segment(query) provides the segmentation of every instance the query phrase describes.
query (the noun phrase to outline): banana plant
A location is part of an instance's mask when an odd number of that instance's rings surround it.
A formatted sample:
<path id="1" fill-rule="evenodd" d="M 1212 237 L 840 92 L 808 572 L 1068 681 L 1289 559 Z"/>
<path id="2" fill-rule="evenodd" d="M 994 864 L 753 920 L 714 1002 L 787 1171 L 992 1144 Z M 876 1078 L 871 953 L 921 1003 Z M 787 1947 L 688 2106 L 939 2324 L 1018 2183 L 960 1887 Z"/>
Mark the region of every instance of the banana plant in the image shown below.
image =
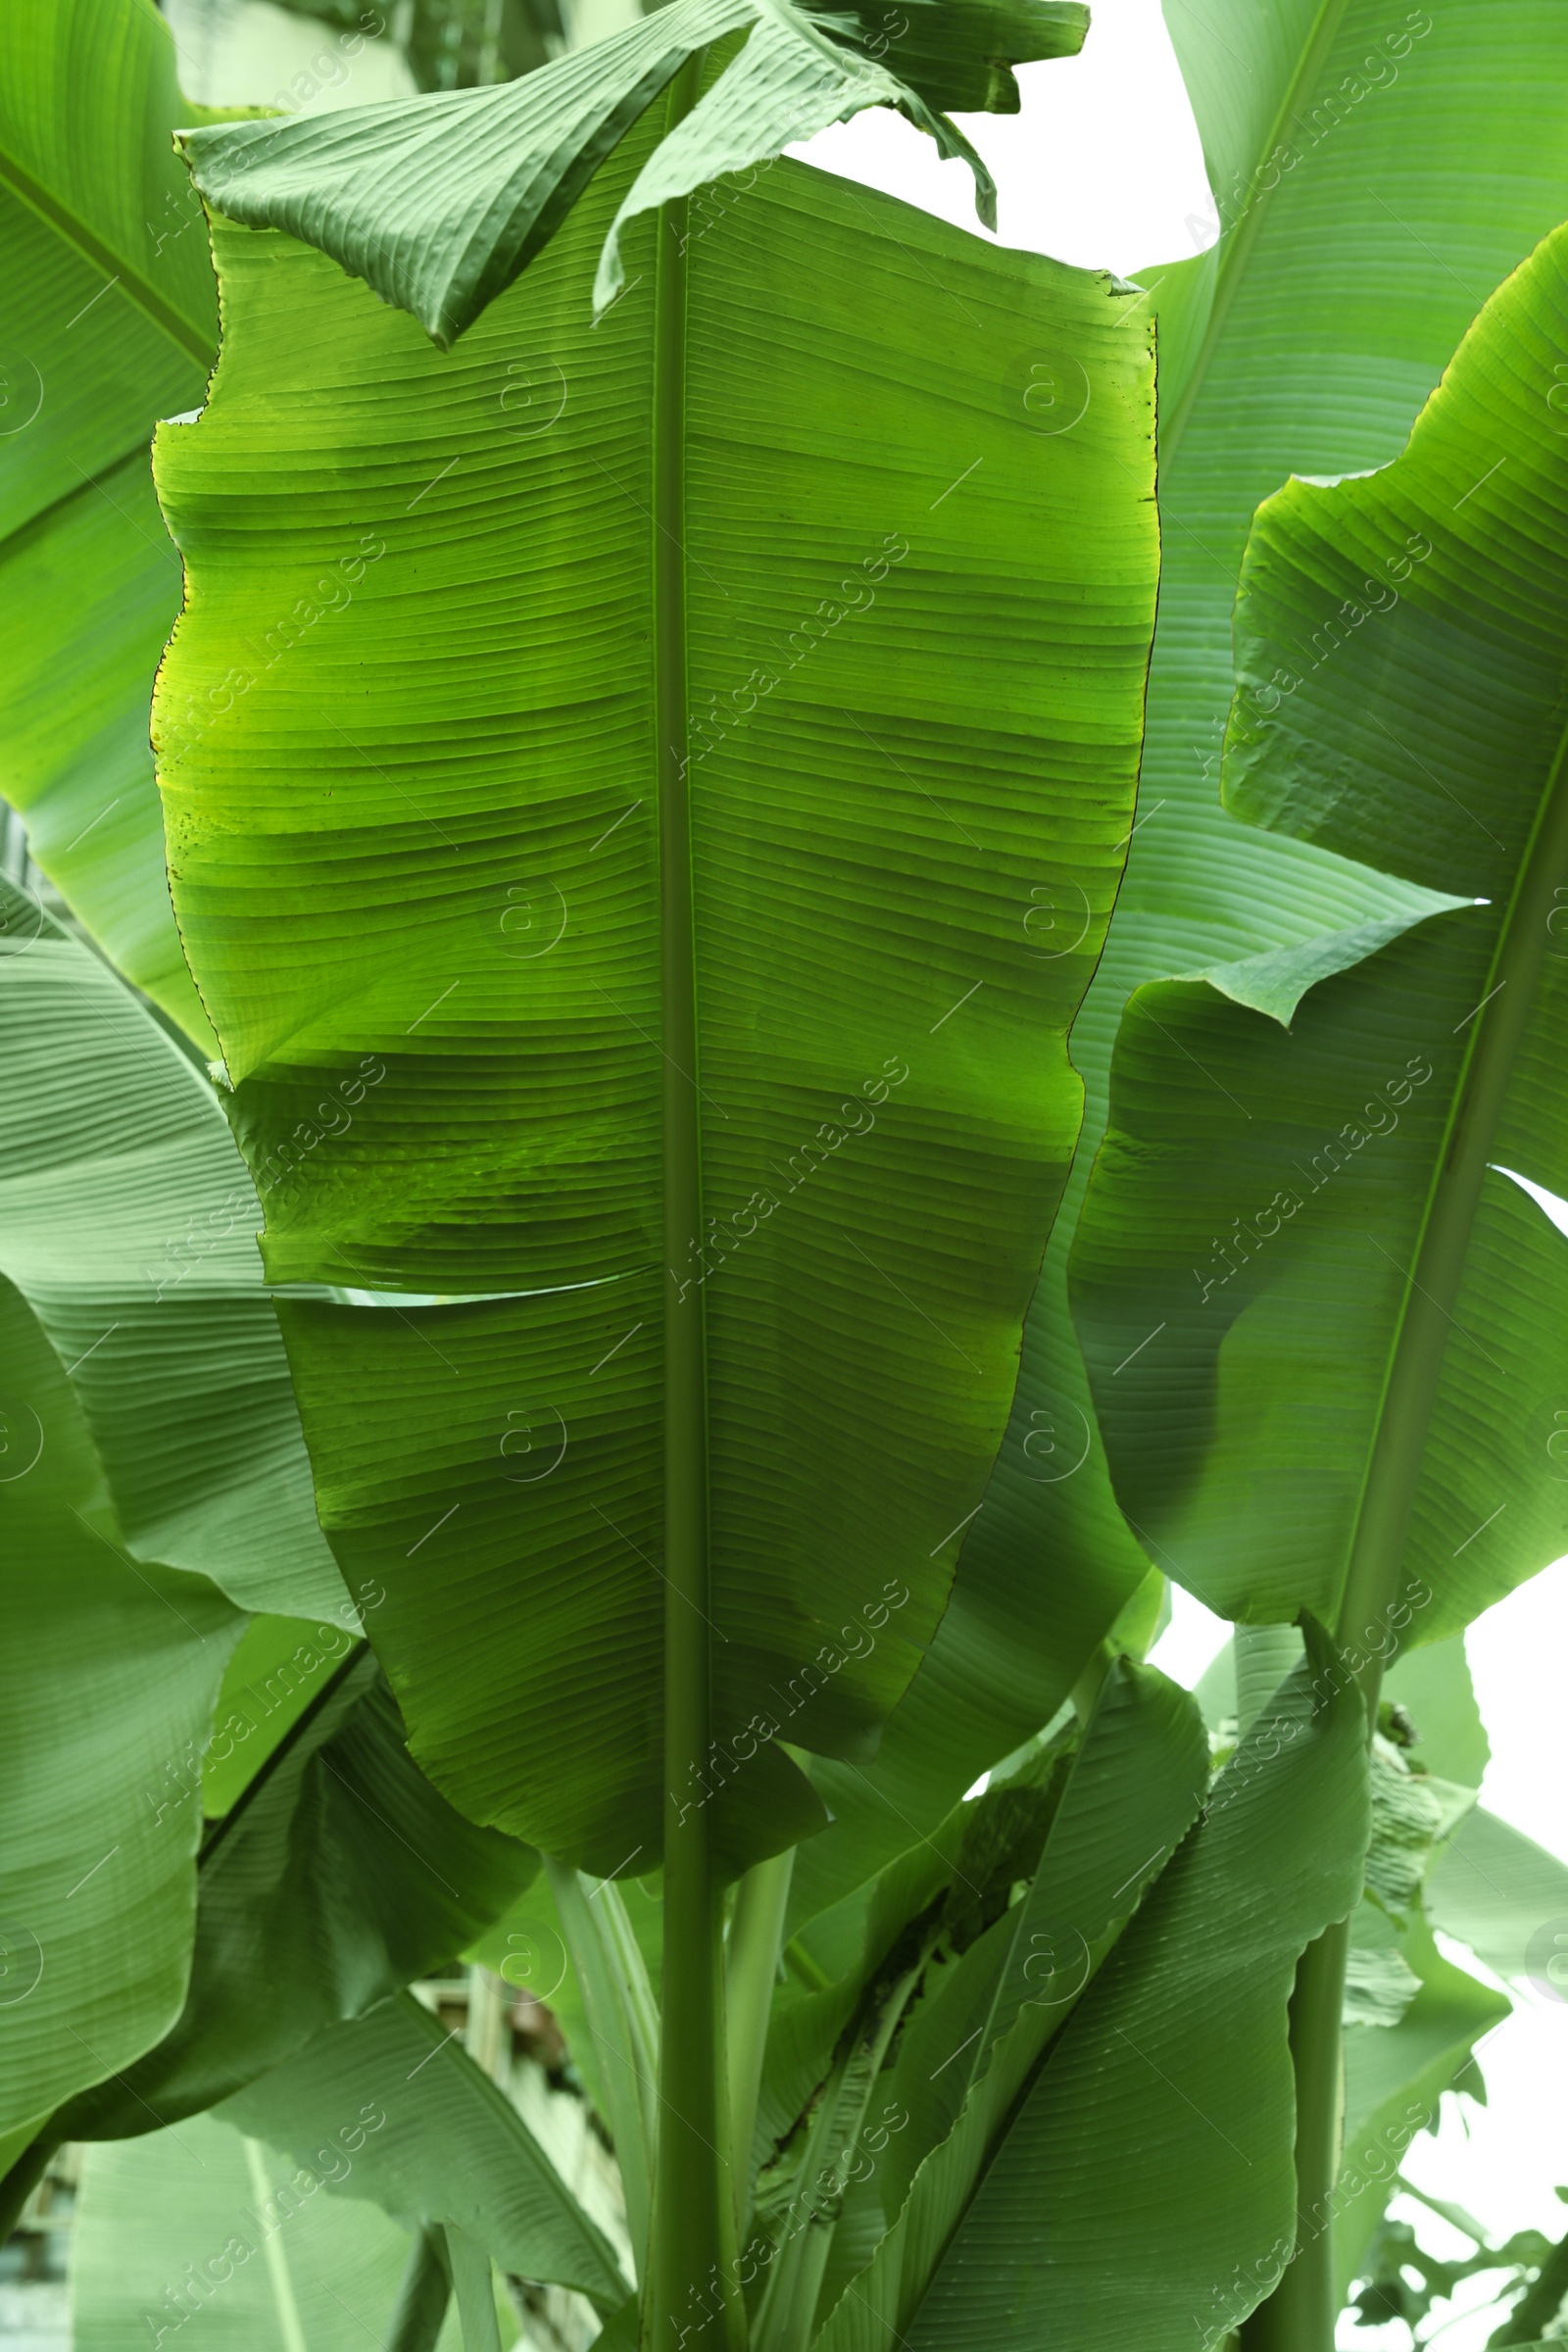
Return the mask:
<path id="1" fill-rule="evenodd" d="M 199 180 L 219 211 L 307 228 L 411 310 L 451 357 L 305 245 L 215 221 L 227 331 L 208 409 L 160 434 L 157 467 L 189 600 L 155 713 L 179 922 L 220 1043 L 234 1132 L 268 1188 L 267 1261 L 280 1299 L 324 1526 L 348 1574 L 385 1587 L 374 1634 L 424 1769 L 464 1809 L 601 1877 L 663 1866 L 664 1960 L 650 2312 L 655 2341 L 671 2346 L 714 2276 L 696 2340 L 732 2341 L 746 2314 L 727 2249 L 735 2225 L 719 1983 L 725 1883 L 790 1848 L 824 1813 L 791 1749 L 862 1759 L 931 1637 L 1011 1399 L 1021 1318 L 1077 1129 L 1065 1033 L 1102 937 L 1128 825 L 1155 571 L 1150 346 L 1114 282 L 997 252 L 788 165 L 697 238 L 679 192 L 731 157 L 709 125 L 767 102 L 750 161 L 889 76 L 793 19 L 762 22 L 704 98 L 693 67 L 650 109 L 686 47 L 725 29 L 710 7 L 671 11 L 594 54 L 594 123 L 569 171 L 560 126 L 589 69 L 571 58 L 516 85 L 345 118 L 324 163 L 291 122 L 191 134 Z M 370 1052 L 386 1068 L 364 1119 L 318 1142 L 308 1108 Z M 432 139 L 452 158 L 408 234 L 367 205 L 402 201 Z M 502 295 L 624 122 L 629 85 L 644 116 L 511 292 Z M 532 121 L 551 123 L 553 189 L 514 162 Z M 924 288 L 967 330 L 933 365 Z M 1049 928 L 1064 893 L 1088 917 L 1066 942 Z M 454 147 L 452 108 L 486 108 Z M 496 201 L 501 158 L 525 198 Z M 625 292 L 601 255 L 618 236 Z"/>
<path id="2" fill-rule="evenodd" d="M 117 966 L 208 1054 L 216 1048 L 180 951 L 169 902 L 161 816 L 146 727 L 153 673 L 179 605 L 179 570 L 154 498 L 147 451 L 156 419 L 199 406 L 217 346 L 217 301 L 201 210 L 172 145 L 175 125 L 212 118 L 177 93 L 172 42 L 151 0 L 20 0 L 0 24 L 0 261 L 8 292 L 0 403 L 0 795 L 25 816 L 30 855 Z"/>
<path id="3" fill-rule="evenodd" d="M 1562 1020 L 1561 908 L 1568 882 L 1562 678 L 1568 642 L 1568 455 L 1555 355 L 1568 318 L 1568 230 L 1549 235 L 1483 310 L 1395 465 L 1333 484 L 1294 480 L 1259 509 L 1237 599 L 1238 680 L 1223 771 L 1227 806 L 1241 819 L 1329 848 L 1423 895 L 1420 909 L 1140 990 L 1124 1017 L 1111 1077 L 1111 1119 L 1074 1240 L 1073 1297 L 1099 1413 L 1123 1507 L 1192 1586 L 1235 1618 L 1328 1617 L 1370 1709 L 1388 1656 L 1451 1633 L 1568 1546 L 1568 1511 L 1556 1457 L 1559 1325 L 1568 1298 L 1560 1218 L 1568 1175 L 1553 1040 Z M 1342 1928 L 1315 1946 L 1296 1993 L 1301 2210 L 1333 2194 L 1341 1996 L 1348 1934 Z M 1335 2304 L 1326 2232 L 1250 2328 L 1247 2342 L 1305 2352 L 1331 2343 Z"/>

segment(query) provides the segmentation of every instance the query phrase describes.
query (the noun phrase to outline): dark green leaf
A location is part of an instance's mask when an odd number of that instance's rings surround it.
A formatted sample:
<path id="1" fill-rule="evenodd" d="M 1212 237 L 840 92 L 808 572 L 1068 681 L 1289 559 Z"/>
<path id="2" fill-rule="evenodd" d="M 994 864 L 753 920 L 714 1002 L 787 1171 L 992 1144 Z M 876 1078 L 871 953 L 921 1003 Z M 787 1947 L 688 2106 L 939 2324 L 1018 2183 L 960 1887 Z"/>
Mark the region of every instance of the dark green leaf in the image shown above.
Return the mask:
<path id="1" fill-rule="evenodd" d="M 357 2016 L 406 1983 L 451 1958 L 501 1914 L 539 1865 L 536 1854 L 459 1816 L 418 1774 L 403 1743 L 401 1724 L 372 1658 L 364 1651 L 342 1663 L 231 1811 L 209 1830 L 201 1859 L 195 1952 L 183 2013 L 157 2049 L 55 2117 L 55 2132 L 70 2139 L 130 2136 L 205 2109 L 278 2063 L 327 2024 Z"/>
<path id="2" fill-rule="evenodd" d="M 609 2313 L 626 2297 L 626 2281 L 607 2241 L 578 2206 L 516 2109 L 413 1996 L 403 1994 L 325 2032 L 220 2108 L 222 2119 L 321 2171 L 326 2186 L 349 2198 L 370 2198 L 409 2223 L 421 2216 L 460 2231 L 515 2276 L 576 2287 Z M 363 2140 L 345 2164 L 326 2165 L 338 2118 L 366 2118 Z"/>

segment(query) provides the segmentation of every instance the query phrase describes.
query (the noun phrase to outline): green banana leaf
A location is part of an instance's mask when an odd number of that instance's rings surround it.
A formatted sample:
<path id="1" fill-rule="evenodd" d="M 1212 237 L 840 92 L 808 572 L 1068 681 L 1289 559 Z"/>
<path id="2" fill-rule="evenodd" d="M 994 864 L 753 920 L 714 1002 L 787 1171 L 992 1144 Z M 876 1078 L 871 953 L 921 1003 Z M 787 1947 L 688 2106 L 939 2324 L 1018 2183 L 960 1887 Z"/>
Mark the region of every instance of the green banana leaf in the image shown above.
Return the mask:
<path id="1" fill-rule="evenodd" d="M 626 2300 L 629 2284 L 605 2237 L 582 2211 L 518 2112 L 416 1999 L 403 1994 L 317 2036 L 278 2069 L 260 2078 L 217 2110 L 220 2119 L 310 2165 L 317 2143 L 330 2143 L 334 2119 L 374 2106 L 382 2119 L 352 2165 L 324 2183 L 347 2199 L 370 2198 L 404 2221 L 432 2220 L 460 2230 L 514 2276 L 576 2287 L 607 2316 Z"/>
<path id="2" fill-rule="evenodd" d="M 1532 1980 L 1546 1996 L 1560 1998 L 1568 1991 L 1568 1864 L 1479 1805 L 1461 1820 L 1435 1859 L 1427 1891 L 1428 1908 L 1435 1925 L 1464 1942 L 1498 1976 L 1512 1980 Z"/>
<path id="3" fill-rule="evenodd" d="M 129 2345 L 195 2347 L 201 2352 L 363 2352 L 368 2343 L 383 2343 L 413 2242 L 408 2231 L 372 2206 L 325 2196 L 320 2190 L 374 2144 L 374 2122 L 357 2106 L 337 2114 L 307 2166 L 284 2161 L 226 2126 L 203 2116 L 143 2139 L 99 2145 L 87 2151 L 74 2234 L 73 2284 L 74 2340 L 78 2352 L 126 2352 Z M 462 2334 L 455 2308 L 438 2335 L 439 2352 L 461 2352 Z"/>
<path id="4" fill-rule="evenodd" d="M 415 1978 L 442 1966 L 504 1911 L 539 1866 L 532 1850 L 464 1820 L 423 1779 L 408 1756 L 396 1711 L 371 1654 L 362 1648 L 342 1661 L 227 1816 L 208 1828 L 200 1855 L 195 1945 L 184 2008 L 157 2048 L 55 2116 L 56 2139 L 123 2138 L 203 2111 L 283 2061 L 324 2028 L 364 2012 Z"/>
<path id="5" fill-rule="evenodd" d="M 281 1308 L 325 1527 L 349 1580 L 384 1586 L 374 1633 L 424 1768 L 466 1810 L 603 1874 L 657 1860 L 662 1834 L 662 1301 L 706 1311 L 715 1744 L 674 1772 L 673 1804 L 710 1803 L 730 1868 L 797 1838 L 822 1812 L 774 1737 L 860 1764 L 932 1634 L 1014 1390 L 1020 1322 L 1075 1137 L 1079 1097 L 1063 1039 L 1102 938 L 1126 836 L 1154 578 L 1149 349 L 1114 282 L 1002 251 L 800 167 L 781 164 L 688 249 L 683 505 L 650 420 L 672 346 L 656 362 L 653 224 L 627 230 L 638 285 L 595 327 L 588 285 L 610 220 L 663 122 L 662 107 L 601 174 L 548 251 L 447 358 L 325 260 L 274 235 L 216 226 L 228 334 L 208 410 L 159 436 L 160 492 L 187 565 L 187 603 L 154 718 L 183 937 L 224 1048 L 234 1127 L 268 1202 L 264 1260 L 277 1284 L 349 1284 L 355 1303 L 289 1298 Z M 666 815 L 690 790 L 695 914 L 659 887 L 657 746 Z M 675 988 L 694 956 L 699 1070 L 661 1046 L 662 939 Z M 369 1057 L 381 1073 L 351 1126 L 327 1140 L 312 1111 Z M 661 1195 L 661 1120 L 703 1196 Z M 952 343 L 931 335 L 931 301 L 964 326 Z M 1059 902 L 1082 909 L 1070 943 L 1052 931 Z M 668 667 L 685 629 L 690 691 Z"/>
<path id="6" fill-rule="evenodd" d="M 210 1086 L 176 1044 L 90 952 L 66 935 L 24 892 L 0 880 L 0 1273 L 17 1286 L 47 1335 L 92 1434 L 125 1547 L 133 1558 L 204 1574 L 242 1607 L 313 1613 L 356 1627 L 359 1620 L 316 1520 L 304 1444 L 274 1309 L 263 1287 L 255 1241 L 258 1201 Z"/>
<path id="7" fill-rule="evenodd" d="M 1568 963 L 1554 937 L 1568 871 L 1562 674 L 1568 647 L 1568 434 L 1554 405 L 1556 353 L 1568 331 L 1568 231 L 1549 236 L 1484 310 L 1395 465 L 1334 485 L 1294 481 L 1259 510 L 1237 602 L 1238 697 L 1226 753 L 1226 802 L 1237 815 L 1317 842 L 1446 898 L 1446 908 L 1391 937 L 1388 924 L 1142 990 L 1128 1006 L 1113 1067 L 1111 1124 L 1089 1188 L 1073 1250 L 1074 1304 L 1119 1497 L 1194 1589 L 1230 1616 L 1337 1619 L 1361 1657 L 1446 1638 L 1568 1546 L 1568 1493 L 1553 1455 L 1568 1248 L 1537 1198 L 1568 1192 L 1568 1126 L 1558 1067 Z"/>
<path id="8" fill-rule="evenodd" d="M 1479 1790 L 1492 1751 L 1474 1690 L 1462 1635 L 1402 1653 L 1384 1680 L 1384 1696 L 1402 1707 L 1408 1717 L 1411 1758 L 1426 1769 L 1469 1788 Z"/>
<path id="9" fill-rule="evenodd" d="M 1403 1953 L 1419 1984 L 1414 1997 L 1395 2025 L 1347 2024 L 1345 2039 L 1346 2099 L 1344 2152 L 1330 2214 L 1314 2218 L 1319 2229 L 1332 2225 L 1337 2288 L 1342 2302 L 1396 2183 L 1399 2162 L 1418 2132 L 1436 2127 L 1442 2095 L 1452 2088 L 1484 2100 L 1484 2083 L 1473 2052 L 1477 2042 L 1511 2012 L 1509 2000 L 1444 1957 L 1438 1950 L 1418 1904 L 1411 1916 Z"/>
<path id="10" fill-rule="evenodd" d="M 1028 1891 L 939 1978 L 906 2028 L 887 2094 L 899 2130 L 889 2135 L 872 2177 L 883 2228 L 900 2225 L 885 2252 L 878 2251 L 875 2300 L 896 2278 L 901 2312 L 915 2311 L 943 2249 L 944 2235 L 1003 2146 L 1011 2114 L 1140 1904 L 1193 1824 L 1208 1783 L 1208 1746 L 1192 1701 L 1156 1673 L 1122 1663 L 1111 1668 L 1071 1764 Z"/>
<path id="11" fill-rule="evenodd" d="M 124 1549 L 88 1428 L 58 1358 L 17 1289 L 0 1278 L 0 1352 L 7 1391 L 0 1408 L 0 1574 L 4 1581 L 7 1696 L 0 1718 L 0 1785 L 5 1790 L 0 1851 L 0 2133 L 22 2132 L 18 2157 L 51 2109 L 78 2088 L 133 2062 L 172 2025 L 184 1997 L 195 1919 L 200 1766 L 220 1679 L 244 1621 L 205 1579 L 131 1560 Z M 0 962 L 0 984 L 16 968 Z"/>
<path id="12" fill-rule="evenodd" d="M 1061 1598 L 1120 1561 L 1125 1594 L 1143 1559 L 1117 1515 L 1066 1297 L 1067 1251 L 1105 1115 L 1108 1063 L 1123 1004 L 1139 984 L 1412 910 L 1420 893 L 1300 842 L 1236 825 L 1218 804 L 1219 754 L 1233 687 L 1231 625 L 1236 579 L 1254 508 L 1292 472 L 1326 474 L 1385 464 L 1398 453 L 1419 408 L 1487 294 L 1568 211 L 1568 65 L 1551 0 L 1499 0 L 1484 12 L 1396 11 L 1373 24 L 1364 9 L 1293 0 L 1167 0 L 1166 15 L 1219 202 L 1221 238 L 1209 252 L 1137 273 L 1159 324 L 1162 576 L 1136 828 L 1112 936 L 1073 1034 L 1073 1059 L 1086 1081 L 1084 1137 L 1026 1329 L 1020 1386 L 993 1486 L 955 1588 L 955 1609 L 984 1574 L 1005 1593 L 1004 1538 L 1027 1534 L 1028 1556 L 1074 1563 L 1055 1580 Z M 1029 1488 L 1030 1452 L 1054 1469 L 1078 1463 L 1071 1476 Z M 1157 1566 L 1184 1582 L 1179 1563 L 1152 1548 Z M 890 1756 L 900 1737 L 902 1709 L 883 1743 Z M 923 1673 L 904 1707 L 921 1702 Z M 1192 222 L 1195 246 L 1213 226 Z"/>
<path id="13" fill-rule="evenodd" d="M 336 113 L 329 119 L 200 127 L 183 138 L 196 185 L 214 210 L 253 227 L 278 228 L 318 246 L 419 321 L 447 349 L 544 249 L 599 168 L 698 52 L 745 28 L 744 44 L 729 42 L 716 78 L 690 114 L 670 120 L 610 223 L 595 284 L 595 304 L 605 308 L 626 283 L 618 250 L 622 226 L 640 214 L 735 172 L 779 158 L 787 146 L 873 104 L 893 105 L 935 138 L 941 153 L 969 161 L 981 219 L 996 227 L 995 189 L 983 162 L 939 108 L 1016 112 L 1020 103 L 1011 64 L 1076 54 L 1088 29 L 1089 11 L 1076 0 L 919 0 L 895 13 L 867 6 L 818 18 L 785 0 L 676 0 L 643 22 L 510 84 Z"/>
<path id="14" fill-rule="evenodd" d="M 822 2352 L 926 2352 L 960 2342 L 1019 2352 L 1060 2335 L 1089 2352 L 1175 2352 L 1195 2339 L 1216 2342 L 1263 2297 L 1288 2259 L 1295 2232 L 1291 2071 L 1284 2021 L 1295 1963 L 1305 1943 L 1355 1901 L 1369 1828 L 1359 1698 L 1348 1687 L 1318 1694 L 1325 1654 L 1317 1645 L 1215 1783 L 1204 1814 L 1151 1888 L 1015 2107 L 987 2097 L 1008 2046 L 1003 2042 L 953 2135 L 924 2161 L 902 2218 L 817 2339 Z M 977 2129 L 994 2141 L 989 2166 L 971 2140 Z M 1012 2034 L 1029 2028 L 1027 2000 Z"/>
<path id="15" fill-rule="evenodd" d="M 1410 910 L 1420 894 L 1309 846 L 1234 824 L 1218 805 L 1219 750 L 1231 696 L 1233 589 L 1255 505 L 1291 472 L 1335 473 L 1388 462 L 1485 295 L 1568 210 L 1568 68 L 1551 0 L 1503 0 L 1482 12 L 1445 11 L 1439 31 L 1419 10 L 1370 22 L 1364 10 L 1291 0 L 1167 0 L 1166 15 L 1220 204 L 1220 242 L 1200 257 L 1136 273 L 1159 325 L 1161 580 L 1139 803 L 1115 924 L 1072 1037 L 1073 1061 L 1087 1082 L 1083 1138 L 1025 1329 L 1019 1388 L 984 1507 L 967 1540 L 944 1626 L 863 1776 L 822 1764 L 814 1772 L 836 1825 L 801 1852 L 792 1900 L 802 1918 L 916 1833 L 928 1836 L 974 1775 L 1051 1716 L 1152 1558 L 1181 1583 L 1181 1569 L 1118 1512 L 1065 1293 L 1068 1250 L 1105 1114 L 1109 1058 L 1123 1003 L 1142 982 Z M 1019 1608 L 1020 1562 L 1042 1607 Z"/>
<path id="16" fill-rule="evenodd" d="M 0 794 L 25 815 L 30 854 L 122 972 L 209 1052 L 216 1047 L 178 948 L 164 867 L 164 838 L 147 730 L 153 673 L 179 605 L 179 570 L 153 497 L 147 449 L 155 420 L 198 406 L 217 346 L 217 302 L 198 205 L 172 150 L 172 131 L 193 116 L 175 89 L 173 43 L 151 0 L 11 0 L 0 20 L 0 260 L 8 292 L 0 408 Z"/>

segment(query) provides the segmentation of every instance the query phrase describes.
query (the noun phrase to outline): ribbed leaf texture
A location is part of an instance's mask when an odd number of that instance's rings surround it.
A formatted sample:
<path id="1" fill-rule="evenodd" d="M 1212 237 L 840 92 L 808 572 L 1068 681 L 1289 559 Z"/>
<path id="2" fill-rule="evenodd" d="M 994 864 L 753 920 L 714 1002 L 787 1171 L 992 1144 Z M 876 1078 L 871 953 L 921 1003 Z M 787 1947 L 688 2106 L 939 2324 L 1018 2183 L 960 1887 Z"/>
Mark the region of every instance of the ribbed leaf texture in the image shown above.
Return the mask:
<path id="1" fill-rule="evenodd" d="M 323 258 L 274 236 L 219 228 L 227 338 L 209 410 L 159 438 L 161 495 L 187 562 L 188 600 L 156 710 L 176 906 L 234 1088 L 230 1113 L 263 1198 L 273 1281 L 349 1286 L 359 1304 L 301 1298 L 282 1306 L 324 1526 L 350 1578 L 385 1584 L 374 1629 L 421 1761 L 465 1809 L 603 1872 L 660 1850 L 663 1306 L 700 1289 L 706 1305 L 716 1751 L 692 1758 L 672 1802 L 714 1803 L 731 1863 L 773 1849 L 821 1818 L 778 1741 L 862 1762 L 932 1634 L 1014 1392 L 1020 1324 L 1075 1139 L 1079 1098 L 1064 1040 L 1102 938 L 1127 836 L 1155 571 L 1149 339 L 1116 282 L 1001 251 L 791 164 L 688 231 L 680 529 L 655 528 L 656 479 L 655 224 L 632 224 L 628 292 L 596 327 L 587 293 L 606 226 L 662 125 L 647 123 L 544 255 L 447 359 Z M 685 761 L 691 804 L 699 1068 L 662 1052 L 655 640 L 674 595 L 686 627 Z M 663 1261 L 661 1090 L 692 1085 L 706 1223 Z M 680 542 L 681 577 L 655 592 L 655 550 Z"/>
<path id="2" fill-rule="evenodd" d="M 1568 1267 L 1558 1197 L 1568 1192 L 1568 1112 L 1559 1060 L 1568 979 L 1568 790 L 1562 679 L 1568 647 L 1568 435 L 1557 358 L 1568 323 L 1568 232 L 1548 238 L 1484 310 L 1396 465 L 1332 486 L 1294 481 L 1259 511 L 1237 603 L 1239 691 L 1226 755 L 1226 798 L 1237 814 L 1307 838 L 1451 898 L 1398 939 L 1349 935 L 1339 968 L 1242 965 L 1142 991 L 1127 1011 L 1113 1070 L 1111 1122 L 1079 1226 L 1073 1265 L 1077 1312 L 1119 1495 L 1181 1576 L 1225 1613 L 1269 1621 L 1351 1609 L 1343 1637 L 1366 1654 L 1447 1636 L 1568 1545 L 1558 1406 Z M 1351 1571 L 1372 1550 L 1386 1563 L 1384 1606 Z"/>
<path id="3" fill-rule="evenodd" d="M 120 968 L 211 1052 L 214 1046 L 180 953 L 169 900 L 147 721 L 153 673 L 179 605 L 179 570 L 152 493 L 147 448 L 156 419 L 199 405 L 217 343 L 216 296 L 199 203 L 172 147 L 174 126 L 193 118 L 175 86 L 173 42 L 154 8 L 140 0 L 17 0 L 0 16 L 0 263 L 8 294 L 0 408 L 0 795 L 25 816 L 30 853 Z"/>

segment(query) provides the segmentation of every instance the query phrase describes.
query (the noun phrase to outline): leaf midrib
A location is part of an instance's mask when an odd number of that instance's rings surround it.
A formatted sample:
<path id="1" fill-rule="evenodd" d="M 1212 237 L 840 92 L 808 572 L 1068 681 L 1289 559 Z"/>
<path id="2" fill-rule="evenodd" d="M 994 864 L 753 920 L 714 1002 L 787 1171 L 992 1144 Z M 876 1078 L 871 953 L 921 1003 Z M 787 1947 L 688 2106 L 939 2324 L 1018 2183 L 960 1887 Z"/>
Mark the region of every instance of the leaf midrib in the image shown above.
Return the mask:
<path id="1" fill-rule="evenodd" d="M 215 355 L 215 342 L 196 328 L 120 255 L 97 237 L 80 219 L 34 180 L 10 155 L 0 151 L 0 182 L 39 217 L 68 244 L 120 287 L 146 317 L 205 370 L 211 368 Z"/>
<path id="2" fill-rule="evenodd" d="M 1160 456 L 1167 466 L 1172 461 L 1210 366 L 1249 263 L 1270 199 L 1282 182 L 1276 181 L 1274 189 L 1258 190 L 1246 210 L 1221 258 L 1213 300 L 1199 352 L 1170 420 L 1160 434 Z M 1347 10 L 1348 0 L 1320 0 L 1318 13 L 1292 78 L 1252 166 L 1255 172 L 1275 150 L 1285 124 L 1296 119 L 1303 92 L 1312 85 L 1332 48 Z"/>
<path id="3" fill-rule="evenodd" d="M 1568 878 L 1568 714 L 1560 714 L 1557 741 L 1489 966 L 1478 1016 L 1452 1093 L 1390 1348 L 1350 1542 L 1337 1639 L 1342 1646 L 1367 1639 L 1400 1598 L 1403 1556 L 1446 1349 L 1496 1128 L 1506 1102 L 1516 1054 L 1533 1010 L 1556 887 Z M 1359 1676 L 1374 1717 L 1381 1679 L 1381 1660 L 1374 1654 Z"/>

